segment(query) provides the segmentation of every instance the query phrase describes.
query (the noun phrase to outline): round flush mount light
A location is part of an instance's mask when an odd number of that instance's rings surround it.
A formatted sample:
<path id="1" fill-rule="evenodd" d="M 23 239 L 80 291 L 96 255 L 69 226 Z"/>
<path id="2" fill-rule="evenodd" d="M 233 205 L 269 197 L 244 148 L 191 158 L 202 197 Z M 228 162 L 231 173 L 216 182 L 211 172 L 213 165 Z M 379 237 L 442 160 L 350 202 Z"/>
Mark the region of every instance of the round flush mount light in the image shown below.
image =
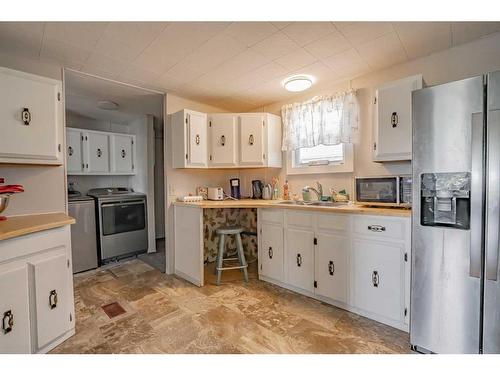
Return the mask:
<path id="1" fill-rule="evenodd" d="M 97 102 L 97 107 L 104 110 L 116 110 L 119 108 L 119 104 L 115 102 L 108 100 L 101 100 Z"/>
<path id="2" fill-rule="evenodd" d="M 310 88 L 314 82 L 314 77 L 307 75 L 296 75 L 286 78 L 282 83 L 284 88 L 289 91 L 294 92 L 298 92 L 306 90 Z"/>

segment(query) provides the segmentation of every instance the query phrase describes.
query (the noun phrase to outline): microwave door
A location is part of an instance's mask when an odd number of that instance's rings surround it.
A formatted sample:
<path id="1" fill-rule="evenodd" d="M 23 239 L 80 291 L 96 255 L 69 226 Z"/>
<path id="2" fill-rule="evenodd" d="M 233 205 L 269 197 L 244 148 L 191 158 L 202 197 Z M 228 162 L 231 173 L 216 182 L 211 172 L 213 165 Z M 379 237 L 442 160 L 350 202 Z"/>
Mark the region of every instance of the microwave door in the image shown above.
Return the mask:
<path id="1" fill-rule="evenodd" d="M 356 200 L 359 202 L 373 203 L 396 204 L 398 203 L 398 178 L 361 178 L 356 180 Z"/>

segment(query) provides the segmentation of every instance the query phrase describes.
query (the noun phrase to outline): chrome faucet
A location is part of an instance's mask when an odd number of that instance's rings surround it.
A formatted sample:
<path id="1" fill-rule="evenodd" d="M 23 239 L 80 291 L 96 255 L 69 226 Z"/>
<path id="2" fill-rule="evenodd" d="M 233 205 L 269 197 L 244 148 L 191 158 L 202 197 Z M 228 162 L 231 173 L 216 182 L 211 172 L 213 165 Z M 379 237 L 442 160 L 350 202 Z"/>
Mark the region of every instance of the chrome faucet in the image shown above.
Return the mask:
<path id="1" fill-rule="evenodd" d="M 317 196 L 318 201 L 321 201 L 323 194 L 323 190 L 322 186 L 319 181 L 316 181 L 317 187 L 318 188 L 315 188 L 311 186 L 306 186 L 303 188 L 304 190 L 313 191 Z"/>

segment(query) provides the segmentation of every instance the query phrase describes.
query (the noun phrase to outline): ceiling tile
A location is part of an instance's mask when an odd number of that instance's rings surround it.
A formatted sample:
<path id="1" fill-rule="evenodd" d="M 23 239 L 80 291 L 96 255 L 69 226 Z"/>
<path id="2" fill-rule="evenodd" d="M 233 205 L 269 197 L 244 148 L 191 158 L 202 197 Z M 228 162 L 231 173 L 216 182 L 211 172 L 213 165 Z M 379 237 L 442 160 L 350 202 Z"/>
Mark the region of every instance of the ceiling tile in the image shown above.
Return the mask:
<path id="1" fill-rule="evenodd" d="M 469 42 L 482 36 L 495 32 L 500 31 L 500 22 L 453 22 L 452 25 L 452 42 L 454 46 L 457 45 Z"/>
<path id="2" fill-rule="evenodd" d="M 355 49 L 350 49 L 350 50 L 331 56 L 323 60 L 322 61 L 335 72 L 338 76 L 342 77 L 351 76 L 356 76 L 360 74 L 364 74 L 370 70 L 369 67 L 363 60 L 359 54 Z"/>
<path id="3" fill-rule="evenodd" d="M 154 83 L 158 79 L 159 75 L 155 72 L 150 71 L 134 65 L 130 64 L 119 76 L 118 78 L 132 84 L 142 84 L 147 83 L 145 84 Z"/>
<path id="4" fill-rule="evenodd" d="M 278 30 L 272 23 L 268 22 L 235 22 L 225 29 L 225 33 L 231 36 L 237 40 L 245 44 L 245 46 L 249 47 L 259 42 L 277 32 Z"/>
<path id="5" fill-rule="evenodd" d="M 282 29 L 291 24 L 293 22 L 285 22 L 279 21 L 281 22 L 272 22 L 273 25 L 277 28 L 281 30 Z"/>
<path id="6" fill-rule="evenodd" d="M 330 69 L 327 65 L 319 61 L 314 63 L 297 70 L 292 73 L 295 74 L 304 74 L 313 76 L 316 80 L 316 83 L 320 83 L 321 81 L 330 80 L 338 78 L 338 74 Z"/>
<path id="7" fill-rule="evenodd" d="M 355 46 L 378 38 L 384 35 L 395 31 L 394 30 L 391 24 L 387 22 L 350 22 L 346 23 L 342 22 L 336 22 L 335 25 L 337 28 L 347 39 L 350 42 Z"/>
<path id="8" fill-rule="evenodd" d="M 295 22 L 283 28 L 283 32 L 287 34 L 290 38 L 296 42 L 301 46 L 308 44 L 326 35 L 335 31 L 335 28 L 332 23 L 328 22 Z"/>
<path id="9" fill-rule="evenodd" d="M 287 74 L 287 70 L 280 65 L 274 62 L 271 62 L 240 77 L 230 82 L 230 86 L 236 91 L 246 90 L 250 88 L 275 79 L 279 77 L 283 77 Z"/>
<path id="10" fill-rule="evenodd" d="M 402 43 L 409 58 L 415 58 L 428 55 L 434 52 L 449 48 L 451 47 L 451 23 L 447 22 L 399 22 L 395 23 L 392 23 Z"/>
<path id="11" fill-rule="evenodd" d="M 9 52 L 16 55 L 33 58 L 38 58 L 41 47 L 43 32 L 43 23 L 35 22 L 0 22 L 0 44 L 3 52 Z"/>
<path id="12" fill-rule="evenodd" d="M 267 57 L 273 60 L 278 58 L 299 48 L 298 44 L 293 41 L 285 34 L 281 32 L 278 32 L 251 47 L 254 51 L 258 52 Z"/>
<path id="13" fill-rule="evenodd" d="M 275 60 L 279 64 L 289 71 L 293 71 L 299 69 L 316 61 L 317 59 L 304 49 L 300 48 L 290 53 L 285 55 Z"/>
<path id="14" fill-rule="evenodd" d="M 45 60 L 56 61 L 68 67 L 82 66 L 90 55 L 89 51 L 79 46 L 66 43 L 57 40 L 53 40 L 45 37 L 43 40 L 40 57 Z"/>
<path id="15" fill-rule="evenodd" d="M 100 38 L 103 34 L 108 24 L 107 22 L 47 22 L 45 25 L 45 29 L 44 38 L 55 40 L 78 46 L 84 49 L 90 50 L 94 48 Z"/>
<path id="16" fill-rule="evenodd" d="M 393 65 L 407 60 L 408 59 L 401 42 L 395 32 L 371 41 L 358 46 L 357 49 L 360 55 L 370 67 L 379 69 Z"/>
<path id="17" fill-rule="evenodd" d="M 116 78 L 126 70 L 127 64 L 119 60 L 94 52 L 90 56 L 86 61 L 82 69 L 84 72 L 100 76 L 111 78 Z"/>
<path id="18" fill-rule="evenodd" d="M 195 79 L 203 74 L 203 72 L 201 72 L 201 74 L 199 69 L 194 69 L 187 65 L 179 63 L 175 65 L 167 71 L 164 75 L 172 77 L 178 77 L 183 79 L 184 83 L 186 83 L 191 81 Z"/>
<path id="19" fill-rule="evenodd" d="M 330 56 L 347 50 L 351 48 L 351 46 L 345 37 L 338 31 L 335 31 L 311 43 L 306 45 L 304 48 L 314 56 L 320 59 L 325 58 Z"/>

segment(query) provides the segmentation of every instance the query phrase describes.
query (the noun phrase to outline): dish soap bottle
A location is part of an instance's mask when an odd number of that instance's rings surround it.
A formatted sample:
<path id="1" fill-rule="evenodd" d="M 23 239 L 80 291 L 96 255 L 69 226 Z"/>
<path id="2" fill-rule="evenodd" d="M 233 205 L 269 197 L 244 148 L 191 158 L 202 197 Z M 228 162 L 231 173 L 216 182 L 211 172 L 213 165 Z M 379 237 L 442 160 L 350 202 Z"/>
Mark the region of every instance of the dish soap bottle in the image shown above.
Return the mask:
<path id="1" fill-rule="evenodd" d="M 288 180 L 286 180 L 284 185 L 283 186 L 283 199 L 285 200 L 289 200 L 290 198 L 289 191 L 289 187 Z"/>

